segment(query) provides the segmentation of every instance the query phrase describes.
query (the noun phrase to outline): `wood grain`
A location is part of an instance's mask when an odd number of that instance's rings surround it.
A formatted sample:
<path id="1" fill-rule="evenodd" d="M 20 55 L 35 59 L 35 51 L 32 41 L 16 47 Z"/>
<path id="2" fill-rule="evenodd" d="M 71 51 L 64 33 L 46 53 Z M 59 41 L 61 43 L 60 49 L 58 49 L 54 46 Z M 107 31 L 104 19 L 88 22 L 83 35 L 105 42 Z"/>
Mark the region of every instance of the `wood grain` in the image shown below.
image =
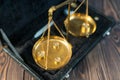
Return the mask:
<path id="1" fill-rule="evenodd" d="M 111 35 L 106 37 L 106 38 L 101 41 L 81 62 L 77 65 L 75 69 L 71 71 L 70 76 L 68 80 L 120 80 L 120 5 L 119 7 L 120 0 L 89 0 L 91 6 L 96 8 L 100 11 L 104 13 L 106 16 L 110 16 L 114 18 L 117 22 L 117 23 L 114 27 L 111 32 Z M 6 52 L 0 51 L 0 80 L 33 80 L 35 79 L 18 64 L 5 53 Z M 2 50 L 1 48 L 0 50 Z"/>
<path id="2" fill-rule="evenodd" d="M 0 54 L 0 80 L 23 80 L 23 75 L 24 69 L 22 68 L 17 64 L 16 63 L 13 59 L 9 57 L 6 53 L 2 51 Z"/>

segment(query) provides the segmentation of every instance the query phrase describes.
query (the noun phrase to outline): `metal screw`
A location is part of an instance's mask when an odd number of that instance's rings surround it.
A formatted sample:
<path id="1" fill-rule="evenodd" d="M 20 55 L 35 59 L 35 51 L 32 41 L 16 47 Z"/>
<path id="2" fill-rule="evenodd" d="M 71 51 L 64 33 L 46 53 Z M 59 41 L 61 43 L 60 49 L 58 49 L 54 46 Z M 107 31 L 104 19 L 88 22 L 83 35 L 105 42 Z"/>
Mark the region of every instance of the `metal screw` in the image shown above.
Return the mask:
<path id="1" fill-rule="evenodd" d="M 68 74 L 66 74 L 65 78 L 69 78 L 70 75 Z"/>
<path id="2" fill-rule="evenodd" d="M 106 35 L 109 36 L 110 34 L 109 30 L 107 33 L 106 31 Z"/>
<path id="3" fill-rule="evenodd" d="M 98 18 L 97 16 L 93 18 L 97 21 L 99 20 L 99 17 Z"/>

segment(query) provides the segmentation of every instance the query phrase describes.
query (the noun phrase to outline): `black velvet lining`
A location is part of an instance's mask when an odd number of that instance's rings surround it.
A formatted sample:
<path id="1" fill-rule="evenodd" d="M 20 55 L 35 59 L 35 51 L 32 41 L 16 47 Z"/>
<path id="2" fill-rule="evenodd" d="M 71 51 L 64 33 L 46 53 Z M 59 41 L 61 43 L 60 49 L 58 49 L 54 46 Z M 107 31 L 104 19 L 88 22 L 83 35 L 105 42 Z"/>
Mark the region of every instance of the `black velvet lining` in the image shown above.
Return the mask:
<path id="1" fill-rule="evenodd" d="M 95 22 L 97 23 L 97 31 L 92 35 L 88 38 L 82 37 L 73 37 L 73 36 L 69 34 L 69 42 L 72 44 L 73 48 L 73 54 L 71 59 L 69 63 L 64 67 L 58 70 L 52 71 L 47 71 L 43 69 L 36 65 L 33 59 L 32 55 L 31 51 L 32 53 L 32 48 L 34 44 L 39 38 L 37 39 L 33 39 L 26 42 L 24 46 L 22 46 L 22 50 L 20 51 L 21 55 L 27 64 L 39 74 L 43 76 L 45 80 L 55 80 L 53 79 L 57 80 L 58 75 L 59 77 L 68 67 L 68 69 L 74 65 L 77 60 L 79 60 L 84 54 L 86 52 L 90 49 L 91 49 L 94 44 L 97 44 L 97 40 L 98 42 L 103 36 L 102 34 L 109 28 L 108 26 L 110 23 L 110 21 L 108 21 L 100 15 L 96 14 L 94 14 L 94 12 L 89 13 L 92 14 L 92 17 L 98 16 L 100 20 Z M 61 16 L 60 20 L 56 20 L 56 22 L 59 26 L 60 29 L 65 33 L 64 25 L 59 23 L 62 23 L 64 20 L 65 18 L 66 17 L 61 14 L 62 18 Z M 53 25 L 51 29 L 52 30 L 51 35 L 59 35 L 57 31 L 55 29 Z"/>

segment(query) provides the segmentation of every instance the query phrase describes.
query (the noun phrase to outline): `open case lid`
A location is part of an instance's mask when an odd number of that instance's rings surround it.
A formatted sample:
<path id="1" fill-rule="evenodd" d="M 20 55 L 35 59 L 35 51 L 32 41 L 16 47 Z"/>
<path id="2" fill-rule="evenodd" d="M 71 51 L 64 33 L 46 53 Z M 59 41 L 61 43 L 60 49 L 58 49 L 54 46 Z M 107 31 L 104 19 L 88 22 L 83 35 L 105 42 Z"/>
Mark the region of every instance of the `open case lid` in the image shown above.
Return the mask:
<path id="1" fill-rule="evenodd" d="M 18 53 L 8 38 L 5 32 L 1 29 L 0 30 L 0 46 L 1 44 L 0 48 L 1 46 L 3 50 L 4 51 L 12 58 L 18 63 L 20 64 L 18 65 L 20 65 L 32 75 L 38 80 L 44 80 L 42 77 L 37 74 L 34 73 L 37 73 L 33 70 L 27 65 L 26 64 L 23 60 L 24 59 L 20 59 L 22 58 L 18 55 Z M 16 56 L 16 54 L 17 54 L 17 55 Z"/>
<path id="2" fill-rule="evenodd" d="M 13 43 L 15 41 L 20 41 L 21 39 L 22 38 L 18 36 L 24 35 L 31 34 L 31 36 L 39 29 L 44 25 L 47 23 L 47 17 L 48 9 L 52 6 L 60 3 L 65 0 L 18 0 L 20 1 L 12 0 L 5 0 L 7 1 L 1 0 L 0 11 L 0 28 L 2 28 Z M 35 28 L 31 28 L 34 26 Z M 22 32 L 22 33 L 19 32 L 23 31 Z M 30 30 L 32 29 L 32 31 Z M 14 34 L 15 33 L 17 34 Z"/>

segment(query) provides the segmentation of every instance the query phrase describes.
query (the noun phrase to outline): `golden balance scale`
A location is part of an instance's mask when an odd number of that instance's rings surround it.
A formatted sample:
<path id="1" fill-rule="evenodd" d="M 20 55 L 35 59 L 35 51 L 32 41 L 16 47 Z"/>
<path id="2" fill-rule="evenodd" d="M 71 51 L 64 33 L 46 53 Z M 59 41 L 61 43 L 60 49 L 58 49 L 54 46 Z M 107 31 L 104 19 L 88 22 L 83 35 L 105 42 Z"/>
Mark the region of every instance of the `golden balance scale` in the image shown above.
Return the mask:
<path id="1" fill-rule="evenodd" d="M 41 38 L 37 41 L 33 47 L 32 53 L 33 57 L 33 58 L 35 61 L 37 65 L 46 70 L 54 70 L 59 69 L 66 65 L 70 60 L 72 55 L 72 46 L 67 40 L 62 33 L 52 18 L 53 16 L 53 12 L 59 8 L 67 4 L 68 4 L 68 16 L 64 22 L 66 30 L 67 30 L 67 33 L 71 33 L 70 34 L 77 37 L 78 36 L 82 36 L 89 37 L 89 35 L 93 34 L 95 32 L 96 28 L 96 24 L 94 20 L 89 16 L 88 15 L 88 0 L 86 0 L 86 14 L 84 14 L 76 13 L 76 12 L 81 6 L 85 1 L 85 0 L 82 1 L 80 5 L 76 8 L 73 14 L 70 14 L 70 7 L 73 2 L 75 2 L 75 0 L 68 0 L 64 2 L 57 6 L 54 6 L 49 9 L 48 14 L 48 32 L 47 36 L 44 36 L 44 32 Z M 50 33 L 51 29 L 50 28 L 50 22 L 53 21 L 54 23 L 55 28 L 56 28 L 62 37 L 55 35 L 56 36 L 51 36 Z"/>

